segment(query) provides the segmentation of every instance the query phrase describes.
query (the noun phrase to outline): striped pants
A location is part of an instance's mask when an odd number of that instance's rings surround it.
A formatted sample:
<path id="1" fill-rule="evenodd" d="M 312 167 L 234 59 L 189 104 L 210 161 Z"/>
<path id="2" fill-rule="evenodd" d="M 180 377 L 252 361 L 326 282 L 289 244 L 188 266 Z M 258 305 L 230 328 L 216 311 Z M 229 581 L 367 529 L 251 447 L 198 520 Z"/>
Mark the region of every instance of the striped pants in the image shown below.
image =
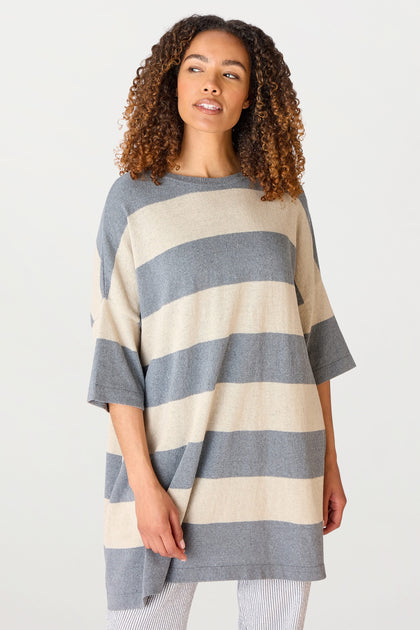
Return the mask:
<path id="1" fill-rule="evenodd" d="M 239 611 L 238 630 L 303 630 L 311 583 L 310 581 L 299 581 L 282 579 L 237 580 L 237 598 Z M 197 582 L 175 583 L 166 581 L 160 593 L 150 596 L 145 607 L 139 609 L 107 610 L 107 630 L 186 630 L 191 606 Z"/>

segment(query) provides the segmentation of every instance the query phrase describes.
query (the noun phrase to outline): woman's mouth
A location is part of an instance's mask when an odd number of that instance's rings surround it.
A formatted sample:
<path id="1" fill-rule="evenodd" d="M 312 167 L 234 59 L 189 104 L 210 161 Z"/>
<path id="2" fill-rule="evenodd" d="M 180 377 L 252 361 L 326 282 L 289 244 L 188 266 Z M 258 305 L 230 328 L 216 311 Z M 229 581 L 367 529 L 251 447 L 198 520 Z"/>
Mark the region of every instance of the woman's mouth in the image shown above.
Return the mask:
<path id="1" fill-rule="evenodd" d="M 194 105 L 197 109 L 204 113 L 214 115 L 214 114 L 218 114 L 222 112 L 222 108 L 217 102 L 213 102 L 209 100 L 202 100 L 204 101 L 200 101 Z"/>

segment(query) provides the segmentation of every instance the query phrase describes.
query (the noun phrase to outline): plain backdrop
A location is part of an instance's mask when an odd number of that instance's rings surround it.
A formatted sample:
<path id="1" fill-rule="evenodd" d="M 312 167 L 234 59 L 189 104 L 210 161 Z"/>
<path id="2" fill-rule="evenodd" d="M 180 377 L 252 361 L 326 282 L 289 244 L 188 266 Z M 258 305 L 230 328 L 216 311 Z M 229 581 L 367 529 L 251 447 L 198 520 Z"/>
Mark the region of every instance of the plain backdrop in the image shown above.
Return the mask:
<path id="1" fill-rule="evenodd" d="M 113 152 L 122 137 L 118 125 L 136 69 L 165 31 L 181 18 L 196 13 L 241 19 L 265 30 L 283 53 L 300 100 L 306 132 L 304 146 L 306 169 L 303 181 L 315 230 L 321 271 L 331 304 L 358 367 L 331 381 L 333 415 L 339 466 L 348 502 L 341 527 L 324 537 L 327 579 L 312 583 L 305 630 L 334 630 L 415 628 L 417 621 L 420 555 L 419 472 L 419 206 L 418 202 L 419 20 L 415 1 L 368 0 L 231 3 L 177 2 L 91 1 L 65 3 L 42 1 L 7 4 L 1 20 L 1 195 L 2 199 L 1 296 L 2 437 L 1 444 L 1 625 L 8 630 L 104 630 L 106 609 L 102 531 L 107 413 L 86 403 L 93 348 L 90 320 L 91 267 L 97 227 L 108 190 L 118 175 Z M 237 627 L 236 581 L 199 583 L 192 606 L 188 630 L 229 630 Z"/>

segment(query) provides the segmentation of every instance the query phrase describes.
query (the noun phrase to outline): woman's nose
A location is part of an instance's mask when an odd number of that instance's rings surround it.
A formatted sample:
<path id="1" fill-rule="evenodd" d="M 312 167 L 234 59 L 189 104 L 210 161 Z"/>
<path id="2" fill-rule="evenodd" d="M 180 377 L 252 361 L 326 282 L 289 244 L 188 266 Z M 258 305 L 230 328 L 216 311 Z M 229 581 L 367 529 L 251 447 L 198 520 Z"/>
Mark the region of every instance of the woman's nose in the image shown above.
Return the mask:
<path id="1" fill-rule="evenodd" d="M 205 93 L 220 94 L 221 90 L 216 80 L 209 78 L 204 84 L 203 86 L 203 90 Z"/>

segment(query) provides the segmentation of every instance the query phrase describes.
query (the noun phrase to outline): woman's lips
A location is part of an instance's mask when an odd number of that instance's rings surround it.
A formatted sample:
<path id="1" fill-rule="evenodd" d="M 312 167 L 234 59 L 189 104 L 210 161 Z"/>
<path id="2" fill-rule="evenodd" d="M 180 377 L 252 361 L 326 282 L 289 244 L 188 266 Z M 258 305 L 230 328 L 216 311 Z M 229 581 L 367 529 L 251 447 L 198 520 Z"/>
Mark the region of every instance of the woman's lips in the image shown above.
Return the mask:
<path id="1" fill-rule="evenodd" d="M 198 110 L 204 113 L 212 115 L 218 114 L 222 113 L 222 109 L 215 105 L 210 105 L 210 104 L 206 106 L 207 105 L 199 103 L 194 105 Z"/>

